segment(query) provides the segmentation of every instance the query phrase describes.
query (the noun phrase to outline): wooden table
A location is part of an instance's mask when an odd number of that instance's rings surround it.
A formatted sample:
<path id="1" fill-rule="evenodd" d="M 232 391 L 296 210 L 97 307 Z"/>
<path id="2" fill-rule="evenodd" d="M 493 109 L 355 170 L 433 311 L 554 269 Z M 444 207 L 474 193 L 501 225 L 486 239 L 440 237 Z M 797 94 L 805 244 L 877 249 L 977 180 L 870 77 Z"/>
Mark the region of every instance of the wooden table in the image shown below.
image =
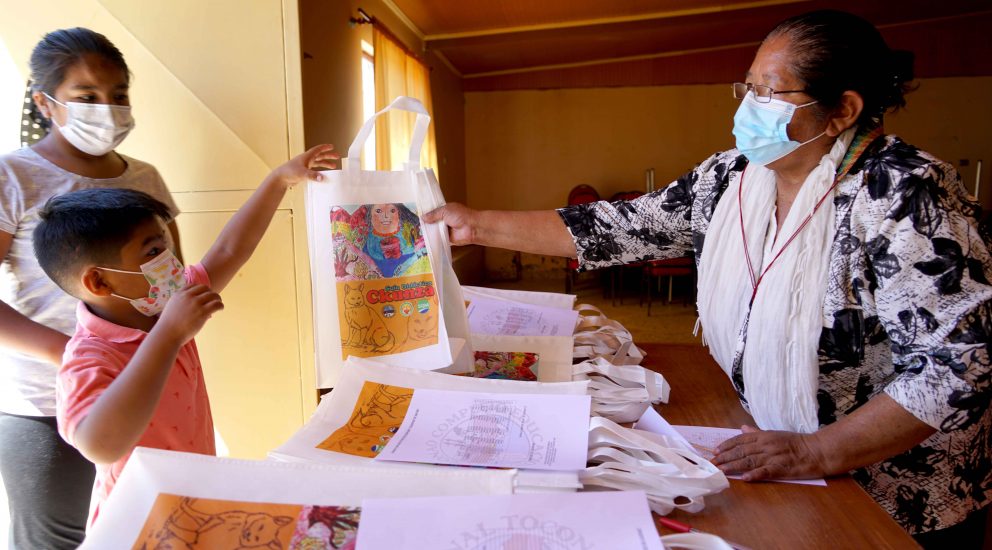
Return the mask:
<path id="1" fill-rule="evenodd" d="M 674 510 L 668 517 L 687 523 L 702 531 L 716 534 L 730 541 L 756 549 L 773 548 L 891 548 L 896 549 L 917 548 L 915 541 L 849 476 L 829 478 L 825 487 L 766 482 L 749 483 L 730 479 L 730 487 L 722 492 L 705 498 L 705 509 L 695 514 Z M 696 345 L 641 345 L 647 354 L 642 366 L 662 373 L 671 386 L 670 402 L 655 407 L 671 424 L 738 428 L 743 424 L 753 425 L 753 421 L 741 406 L 729 380 L 703 347 Z M 671 532 L 661 527 L 662 535 Z"/>

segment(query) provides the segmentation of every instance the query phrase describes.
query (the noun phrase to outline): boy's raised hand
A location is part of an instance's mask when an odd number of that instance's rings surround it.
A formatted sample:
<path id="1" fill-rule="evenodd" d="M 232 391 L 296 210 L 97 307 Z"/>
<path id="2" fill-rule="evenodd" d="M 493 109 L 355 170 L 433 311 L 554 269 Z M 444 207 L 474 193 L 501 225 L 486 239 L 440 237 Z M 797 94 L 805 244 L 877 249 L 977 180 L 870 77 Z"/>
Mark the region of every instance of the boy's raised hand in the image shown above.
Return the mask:
<path id="1" fill-rule="evenodd" d="M 267 229 L 275 212 L 288 189 L 309 179 L 320 181 L 324 180 L 317 170 L 334 168 L 339 155 L 333 152 L 333 145 L 319 145 L 291 159 L 270 172 L 249 199 L 232 217 L 202 260 L 202 265 L 209 275 L 212 290 L 222 292 L 238 271 L 250 257 Z"/>
<path id="2" fill-rule="evenodd" d="M 324 177 L 316 170 L 336 169 L 336 162 L 340 157 L 337 153 L 333 152 L 334 146 L 330 144 L 322 144 L 314 147 L 282 164 L 273 171 L 272 176 L 283 182 L 287 189 L 307 180 L 322 181 Z"/>
<path id="3" fill-rule="evenodd" d="M 190 285 L 176 292 L 169 300 L 156 324 L 155 330 L 165 331 L 174 342 L 180 346 L 192 339 L 202 328 L 207 320 L 215 313 L 224 308 L 220 295 L 203 285 Z"/>

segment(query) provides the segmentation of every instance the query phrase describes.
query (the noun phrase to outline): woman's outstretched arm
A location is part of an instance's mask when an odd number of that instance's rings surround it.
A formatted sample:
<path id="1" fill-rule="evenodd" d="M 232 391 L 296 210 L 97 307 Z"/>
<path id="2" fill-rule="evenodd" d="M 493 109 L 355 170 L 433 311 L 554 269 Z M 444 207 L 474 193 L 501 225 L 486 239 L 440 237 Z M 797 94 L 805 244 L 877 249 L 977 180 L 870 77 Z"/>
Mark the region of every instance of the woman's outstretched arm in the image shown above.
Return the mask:
<path id="1" fill-rule="evenodd" d="M 450 229 L 451 242 L 455 245 L 476 244 L 538 254 L 575 258 L 577 254 L 574 242 L 568 230 L 556 211 L 552 210 L 534 211 L 517 211 L 475 210 L 458 203 L 450 203 L 422 216 L 426 223 L 444 222 Z"/>

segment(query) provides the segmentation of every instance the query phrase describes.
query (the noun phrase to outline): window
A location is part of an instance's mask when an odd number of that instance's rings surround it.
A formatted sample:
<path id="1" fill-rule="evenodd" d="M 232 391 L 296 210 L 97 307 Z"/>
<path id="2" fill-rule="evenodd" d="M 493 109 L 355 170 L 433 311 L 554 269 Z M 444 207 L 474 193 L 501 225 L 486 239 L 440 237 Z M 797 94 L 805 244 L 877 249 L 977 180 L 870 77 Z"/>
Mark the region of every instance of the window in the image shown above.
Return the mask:
<path id="1" fill-rule="evenodd" d="M 374 52 L 372 44 L 364 40 L 361 42 L 362 56 L 362 101 L 363 119 L 368 120 L 375 112 L 375 89 Z M 376 137 L 374 126 L 371 133 L 365 144 L 362 156 L 362 170 L 376 170 Z"/>

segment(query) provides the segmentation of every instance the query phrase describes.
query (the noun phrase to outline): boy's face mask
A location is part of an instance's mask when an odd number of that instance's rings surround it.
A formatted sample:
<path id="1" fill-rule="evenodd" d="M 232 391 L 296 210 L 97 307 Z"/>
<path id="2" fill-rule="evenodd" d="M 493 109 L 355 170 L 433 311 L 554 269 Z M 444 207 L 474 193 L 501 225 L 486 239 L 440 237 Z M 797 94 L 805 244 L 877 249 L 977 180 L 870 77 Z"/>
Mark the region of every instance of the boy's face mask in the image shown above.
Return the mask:
<path id="1" fill-rule="evenodd" d="M 76 102 L 61 103 L 46 93 L 46 97 L 53 102 L 66 108 L 67 116 L 65 124 L 60 126 L 52 118 L 52 122 L 67 141 L 78 149 L 90 155 L 101 156 L 113 150 L 124 140 L 135 125 L 130 106 L 125 106 Z"/>
<path id="2" fill-rule="evenodd" d="M 143 275 L 150 284 L 148 296 L 134 299 L 111 293 L 114 297 L 129 301 L 134 308 L 145 315 L 151 317 L 160 314 L 173 294 L 186 286 L 185 272 L 182 264 L 169 249 L 148 262 L 141 265 L 139 272 L 100 267 L 99 269 L 121 273 Z"/>

